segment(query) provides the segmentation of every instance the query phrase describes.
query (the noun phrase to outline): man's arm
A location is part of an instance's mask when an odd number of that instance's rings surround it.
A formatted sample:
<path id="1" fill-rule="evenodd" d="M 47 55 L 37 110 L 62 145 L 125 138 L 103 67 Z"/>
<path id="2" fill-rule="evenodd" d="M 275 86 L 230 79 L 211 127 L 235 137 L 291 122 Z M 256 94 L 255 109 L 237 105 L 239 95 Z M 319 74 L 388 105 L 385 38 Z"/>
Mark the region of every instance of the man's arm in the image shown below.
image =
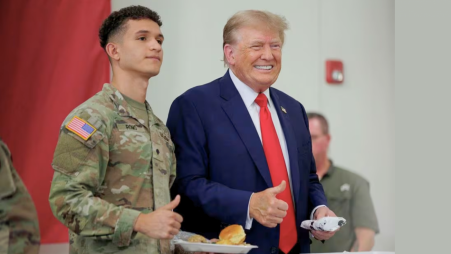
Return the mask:
<path id="1" fill-rule="evenodd" d="M 379 228 L 377 219 L 374 207 L 372 201 L 370 193 L 369 184 L 366 180 L 359 178 L 352 186 L 353 195 L 352 199 L 351 212 L 352 217 L 350 218 L 355 228 L 356 236 L 356 240 L 351 251 L 370 251 L 374 245 L 374 240 L 375 234 L 379 233 Z"/>
<path id="2" fill-rule="evenodd" d="M 98 128 L 89 139 L 85 141 L 64 127 L 61 130 L 52 165 L 55 170 L 49 197 L 51 209 L 56 218 L 72 231 L 79 235 L 110 240 L 115 244 L 120 247 L 129 245 L 134 232 L 140 232 L 152 238 L 159 239 L 170 239 L 178 233 L 183 217 L 171 211 L 179 204 L 180 198 L 178 197 L 167 205 L 159 208 L 147 215 L 136 210 L 113 204 L 101 198 L 104 190 L 101 184 L 105 176 L 107 166 L 109 162 L 110 140 L 109 135 L 110 131 L 100 119 L 91 123 Z M 76 115 L 85 121 L 93 118 L 90 113 L 82 111 Z M 171 169 L 171 176 L 174 170 Z"/>
<path id="3" fill-rule="evenodd" d="M 309 210 L 312 218 L 314 214 L 318 208 L 323 206 L 327 206 L 327 200 L 322 186 L 317 175 L 315 161 L 313 155 L 311 151 L 311 138 L 309 134 L 309 147 L 305 147 L 308 151 L 310 159 L 309 178 Z M 304 123 L 307 129 L 308 133 L 309 133 L 309 127 L 308 118 L 304 107 L 300 103 L 300 105 L 304 120 Z"/>
<path id="4" fill-rule="evenodd" d="M 40 235 L 38 218 L 34 203 L 29 193 L 20 176 L 17 172 L 13 165 L 10 152 L 7 146 L 0 138 L 0 215 L 0 244 L 0 253 L 6 253 L 9 251 L 13 253 L 38 253 L 40 244 Z M 9 237 L 14 236 L 13 239 Z"/>
<path id="5" fill-rule="evenodd" d="M 55 217 L 73 232 L 80 235 L 87 236 L 96 236 L 105 239 L 110 239 L 119 246 L 125 246 L 129 245 L 132 235 L 134 223 L 141 212 L 112 204 L 100 198 L 98 195 L 102 190 L 100 183 L 102 182 L 109 158 L 109 140 L 106 134 L 106 127 L 100 126 L 98 130 L 85 142 L 63 127 L 61 131 L 55 151 L 52 165 L 55 170 L 49 197 L 50 206 Z M 84 113 L 80 113 L 79 117 L 89 119 Z"/>
<path id="6" fill-rule="evenodd" d="M 177 170 L 177 192 L 185 195 L 197 206 L 202 207 L 206 214 L 209 216 L 230 224 L 239 224 L 245 227 L 249 202 L 252 192 L 233 189 L 221 184 L 209 180 L 207 146 L 206 134 L 200 118 L 194 104 L 183 95 L 175 100 L 171 106 L 168 117 L 167 126 L 170 130 L 173 141 L 176 146 Z"/>
<path id="7" fill-rule="evenodd" d="M 371 251 L 374 245 L 374 241 L 375 233 L 372 229 L 366 228 L 356 228 L 355 230 L 356 236 L 356 240 L 351 250 L 351 252 L 358 252 Z"/>
<path id="8" fill-rule="evenodd" d="M 11 170 L 12 166 L 13 165 L 9 165 L 12 164 L 10 157 L 11 156 L 8 149 L 7 148 L 6 143 L 5 145 L 1 139 L 0 140 L 0 200 L 9 196 L 15 193 L 17 189 L 16 185 L 13 178 L 13 174 Z M 0 216 L 0 222 L 3 222 L 2 218 Z"/>
<path id="9" fill-rule="evenodd" d="M 309 133 L 309 142 L 308 145 L 309 147 L 304 148 L 308 150 L 310 159 L 309 178 L 309 200 L 310 220 L 316 220 L 326 216 L 336 216 L 327 206 L 327 199 L 325 195 L 324 190 L 321 184 L 317 175 L 315 159 L 314 159 L 312 151 L 312 142 L 310 134 Z M 312 235 L 317 239 L 323 242 L 333 236 L 336 232 L 331 232 L 311 231 Z M 303 116 L 304 122 L 308 132 L 310 133 L 309 128 L 308 118 L 305 109 L 301 103 L 300 105 Z"/>

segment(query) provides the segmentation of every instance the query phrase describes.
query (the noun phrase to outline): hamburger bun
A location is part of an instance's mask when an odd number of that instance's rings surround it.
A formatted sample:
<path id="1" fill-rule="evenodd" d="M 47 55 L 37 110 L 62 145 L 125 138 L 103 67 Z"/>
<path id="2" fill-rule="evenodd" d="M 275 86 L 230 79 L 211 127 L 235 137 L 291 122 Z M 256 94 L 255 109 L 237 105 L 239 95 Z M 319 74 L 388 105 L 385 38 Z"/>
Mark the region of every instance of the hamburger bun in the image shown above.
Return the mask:
<path id="1" fill-rule="evenodd" d="M 246 235 L 241 225 L 238 225 L 234 224 L 236 225 L 231 225 L 225 228 L 220 232 L 219 239 L 222 241 L 229 240 L 227 241 L 231 243 L 231 245 L 239 245 L 243 243 L 245 239 Z"/>
<path id="2" fill-rule="evenodd" d="M 215 243 L 215 244 L 230 245 L 234 245 L 228 240 L 220 240 Z"/>

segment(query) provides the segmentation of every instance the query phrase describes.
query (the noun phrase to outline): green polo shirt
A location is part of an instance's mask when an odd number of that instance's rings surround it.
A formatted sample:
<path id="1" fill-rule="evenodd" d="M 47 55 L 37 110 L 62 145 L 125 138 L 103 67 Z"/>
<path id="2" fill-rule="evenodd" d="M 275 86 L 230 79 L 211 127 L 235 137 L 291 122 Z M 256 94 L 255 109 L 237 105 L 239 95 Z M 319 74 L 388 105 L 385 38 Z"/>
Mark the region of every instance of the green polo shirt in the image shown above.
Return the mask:
<path id="1" fill-rule="evenodd" d="M 339 217 L 346 218 L 347 224 L 340 229 L 333 237 L 323 243 L 312 238 L 311 253 L 324 253 L 350 251 L 356 239 L 355 228 L 361 227 L 373 229 L 377 235 L 379 232 L 379 227 L 372 200 L 370 195 L 369 182 L 357 174 L 333 165 L 331 160 L 331 165 L 327 172 L 321 180 L 321 183 L 328 201 L 328 207 Z"/>

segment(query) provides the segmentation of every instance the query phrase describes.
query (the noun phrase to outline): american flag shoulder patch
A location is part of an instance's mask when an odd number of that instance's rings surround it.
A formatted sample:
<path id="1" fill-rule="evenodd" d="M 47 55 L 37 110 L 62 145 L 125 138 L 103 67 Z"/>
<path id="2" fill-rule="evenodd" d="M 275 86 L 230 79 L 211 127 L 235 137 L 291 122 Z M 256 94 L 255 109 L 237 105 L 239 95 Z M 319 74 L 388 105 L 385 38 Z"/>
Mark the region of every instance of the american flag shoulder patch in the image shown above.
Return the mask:
<path id="1" fill-rule="evenodd" d="M 80 137 L 84 140 L 87 140 L 94 134 L 97 129 L 84 120 L 76 116 L 74 116 L 66 126 L 67 129 Z"/>

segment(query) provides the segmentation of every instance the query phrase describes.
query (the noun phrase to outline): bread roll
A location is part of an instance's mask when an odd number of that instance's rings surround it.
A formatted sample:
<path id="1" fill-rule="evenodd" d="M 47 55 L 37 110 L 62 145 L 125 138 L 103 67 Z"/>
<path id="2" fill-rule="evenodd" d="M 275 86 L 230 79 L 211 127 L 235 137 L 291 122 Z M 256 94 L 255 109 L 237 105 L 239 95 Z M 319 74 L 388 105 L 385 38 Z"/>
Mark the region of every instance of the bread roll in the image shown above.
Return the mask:
<path id="1" fill-rule="evenodd" d="M 216 244 L 229 245 L 233 245 L 230 241 L 225 239 L 226 240 L 220 240 L 215 243 Z"/>
<path id="2" fill-rule="evenodd" d="M 239 245 L 243 243 L 245 239 L 246 235 L 241 225 L 238 225 L 234 224 L 236 225 L 231 225 L 225 228 L 220 232 L 219 239 L 222 241 L 227 242 L 224 240 L 229 240 L 227 241 L 231 243 L 231 245 Z M 220 244 L 219 241 L 218 244 Z"/>

